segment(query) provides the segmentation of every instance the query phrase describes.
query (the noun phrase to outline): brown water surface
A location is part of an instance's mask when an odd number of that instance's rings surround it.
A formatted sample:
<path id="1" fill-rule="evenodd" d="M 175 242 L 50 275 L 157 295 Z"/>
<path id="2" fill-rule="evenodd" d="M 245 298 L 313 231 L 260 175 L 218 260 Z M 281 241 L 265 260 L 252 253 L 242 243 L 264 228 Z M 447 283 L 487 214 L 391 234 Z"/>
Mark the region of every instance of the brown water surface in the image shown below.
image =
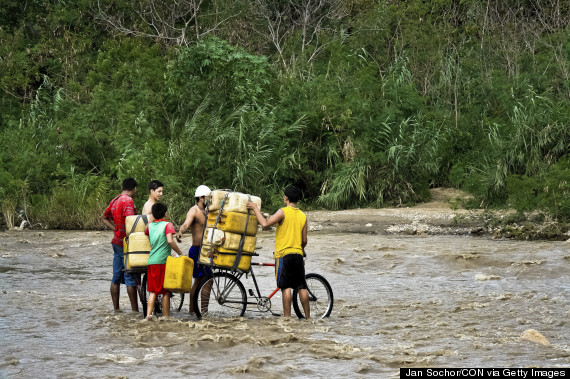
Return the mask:
<path id="1" fill-rule="evenodd" d="M 122 313 L 113 314 L 109 290 L 112 267 L 111 232 L 25 231 L 0 233 L 0 377 L 99 377 L 110 376 L 147 377 L 164 374 L 172 378 L 192 375 L 277 377 L 398 377 L 400 367 L 567 367 L 570 363 L 570 287 L 568 276 L 570 265 L 569 243 L 502 241 L 466 236 L 409 236 L 369 234 L 329 234 L 314 232 L 309 235 L 307 271 L 323 274 L 333 286 L 335 303 L 331 318 L 306 322 L 248 310 L 244 318 L 216 322 L 196 321 L 189 316 L 187 305 L 170 320 L 142 322 L 142 315 L 131 313 L 124 286 L 121 295 Z M 263 231 L 258 237 L 260 247 L 258 261 L 271 261 L 273 234 Z M 267 295 L 274 287 L 273 268 L 257 268 L 256 273 Z M 526 329 L 536 329 L 550 341 L 550 347 L 519 339 Z M 277 295 L 272 302 L 274 311 L 281 313 L 281 299 Z M 188 239 L 180 246 L 187 252 Z M 253 287 L 248 278 L 246 288 Z"/>

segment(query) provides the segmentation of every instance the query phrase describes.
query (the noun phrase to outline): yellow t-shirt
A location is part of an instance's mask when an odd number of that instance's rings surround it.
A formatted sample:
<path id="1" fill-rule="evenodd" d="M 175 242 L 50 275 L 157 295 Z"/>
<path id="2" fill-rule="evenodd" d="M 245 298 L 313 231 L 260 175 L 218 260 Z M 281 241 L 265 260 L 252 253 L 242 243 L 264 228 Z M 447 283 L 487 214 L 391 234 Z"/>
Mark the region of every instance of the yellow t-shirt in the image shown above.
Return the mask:
<path id="1" fill-rule="evenodd" d="M 302 231 L 306 221 L 306 216 L 300 209 L 290 206 L 282 208 L 285 216 L 282 224 L 277 226 L 275 241 L 275 247 L 274 258 L 280 258 L 289 254 L 303 254 L 302 245 Z"/>

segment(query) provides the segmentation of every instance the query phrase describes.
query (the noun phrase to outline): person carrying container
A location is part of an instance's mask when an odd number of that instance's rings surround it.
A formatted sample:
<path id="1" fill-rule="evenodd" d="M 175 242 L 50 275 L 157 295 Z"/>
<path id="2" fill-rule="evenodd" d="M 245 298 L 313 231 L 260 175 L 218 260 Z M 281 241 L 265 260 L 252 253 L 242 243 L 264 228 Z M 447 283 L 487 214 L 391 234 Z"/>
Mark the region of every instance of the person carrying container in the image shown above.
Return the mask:
<path id="1" fill-rule="evenodd" d="M 178 258 L 182 253 L 173 237 L 176 232 L 172 223 L 166 221 L 167 211 L 167 206 L 162 203 L 155 203 L 152 207 L 153 222 L 147 225 L 145 232 L 149 237 L 151 248 L 148 261 L 147 272 L 147 290 L 149 294 L 146 320 L 151 320 L 155 304 L 156 296 L 163 295 L 162 302 L 163 316 L 170 317 L 170 299 L 171 293 L 163 288 L 167 257 L 171 255 Z M 176 252 L 172 254 L 172 249 Z"/>
<path id="2" fill-rule="evenodd" d="M 184 233 L 190 228 L 192 236 L 192 245 L 189 250 L 188 255 L 194 262 L 193 277 L 193 284 L 191 288 L 190 297 L 189 313 L 193 314 L 194 312 L 192 299 L 195 291 L 202 282 L 212 275 L 211 269 L 204 265 L 199 265 L 199 259 L 203 233 L 206 222 L 205 215 L 205 204 L 206 198 L 211 192 L 210 188 L 204 185 L 201 185 L 196 188 L 195 195 L 196 204 L 189 209 L 185 220 L 176 236 L 179 244 Z"/>
<path id="3" fill-rule="evenodd" d="M 110 292 L 115 312 L 119 310 L 120 284 L 124 283 L 127 287 L 127 292 L 130 300 L 132 311 L 139 312 L 137 299 L 136 282 L 134 276 L 124 272 L 124 255 L 123 240 L 126 236 L 125 219 L 127 216 L 136 215 L 136 209 L 133 199 L 136 193 L 137 181 L 132 178 L 126 178 L 122 184 L 122 193 L 115 197 L 110 203 L 101 216 L 101 222 L 110 229 L 114 229 L 114 236 L 111 242 L 114 254 L 113 263 L 113 275 L 110 287 Z"/>
<path id="4" fill-rule="evenodd" d="M 152 222 L 154 220 L 152 214 L 152 207 L 155 203 L 159 202 L 163 194 L 163 187 L 164 187 L 163 183 L 157 180 L 152 180 L 149 184 L 149 197 L 147 201 L 143 206 L 142 215 L 148 215 L 148 222 Z"/>
<path id="5" fill-rule="evenodd" d="M 284 317 L 291 317 L 292 296 L 291 289 L 298 289 L 300 299 L 306 319 L 310 318 L 309 300 L 305 276 L 304 259 L 305 253 L 304 249 L 307 244 L 307 227 L 306 215 L 296 206 L 301 196 L 301 190 L 295 186 L 288 186 L 284 191 L 283 200 L 286 206 L 280 209 L 266 220 L 255 202 L 248 202 L 247 207 L 253 210 L 259 223 L 264 229 L 278 223 L 276 232 L 274 257 L 275 261 L 275 271 L 277 286 L 281 289 Z"/>

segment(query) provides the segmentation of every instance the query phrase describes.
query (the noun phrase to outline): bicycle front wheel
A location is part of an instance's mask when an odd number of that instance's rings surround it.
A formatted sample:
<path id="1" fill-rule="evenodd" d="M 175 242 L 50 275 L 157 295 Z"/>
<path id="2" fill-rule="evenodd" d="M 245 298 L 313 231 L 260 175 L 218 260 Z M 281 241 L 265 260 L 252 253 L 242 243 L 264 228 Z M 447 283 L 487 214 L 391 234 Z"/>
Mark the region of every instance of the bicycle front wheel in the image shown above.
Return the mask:
<path id="1" fill-rule="evenodd" d="M 197 289 L 194 294 L 194 310 L 198 318 L 217 318 L 240 317 L 244 314 L 247 304 L 247 297 L 245 289 L 242 283 L 232 274 L 225 272 L 215 272 L 213 276 L 204 281 Z"/>
<path id="2" fill-rule="evenodd" d="M 305 276 L 309 300 L 310 316 L 312 318 L 326 318 L 331 314 L 333 306 L 334 300 L 332 288 L 326 279 L 321 275 L 313 273 L 310 273 Z M 293 307 L 296 314 L 299 318 L 305 318 L 305 316 L 299 296 L 299 292 L 296 288 L 293 292 L 292 299 Z"/>

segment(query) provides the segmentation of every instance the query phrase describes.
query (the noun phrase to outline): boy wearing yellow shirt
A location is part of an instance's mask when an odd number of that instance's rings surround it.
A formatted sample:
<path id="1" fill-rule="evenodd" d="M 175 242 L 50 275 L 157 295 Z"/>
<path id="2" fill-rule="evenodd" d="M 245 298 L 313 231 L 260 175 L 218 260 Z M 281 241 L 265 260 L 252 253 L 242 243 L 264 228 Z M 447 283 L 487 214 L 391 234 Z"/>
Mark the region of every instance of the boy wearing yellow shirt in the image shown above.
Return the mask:
<path id="1" fill-rule="evenodd" d="M 307 228 L 306 215 L 296 205 L 302 195 L 300 189 L 295 186 L 288 186 L 284 191 L 283 199 L 286 206 L 280 209 L 266 220 L 254 202 L 248 202 L 247 207 L 253 210 L 260 225 L 265 228 L 278 224 L 276 232 L 274 257 L 277 286 L 281 289 L 284 314 L 285 318 L 291 316 L 292 295 L 291 289 L 298 289 L 301 302 L 306 318 L 310 318 L 309 298 L 305 278 L 304 259 L 305 254 L 304 249 L 307 243 Z"/>

